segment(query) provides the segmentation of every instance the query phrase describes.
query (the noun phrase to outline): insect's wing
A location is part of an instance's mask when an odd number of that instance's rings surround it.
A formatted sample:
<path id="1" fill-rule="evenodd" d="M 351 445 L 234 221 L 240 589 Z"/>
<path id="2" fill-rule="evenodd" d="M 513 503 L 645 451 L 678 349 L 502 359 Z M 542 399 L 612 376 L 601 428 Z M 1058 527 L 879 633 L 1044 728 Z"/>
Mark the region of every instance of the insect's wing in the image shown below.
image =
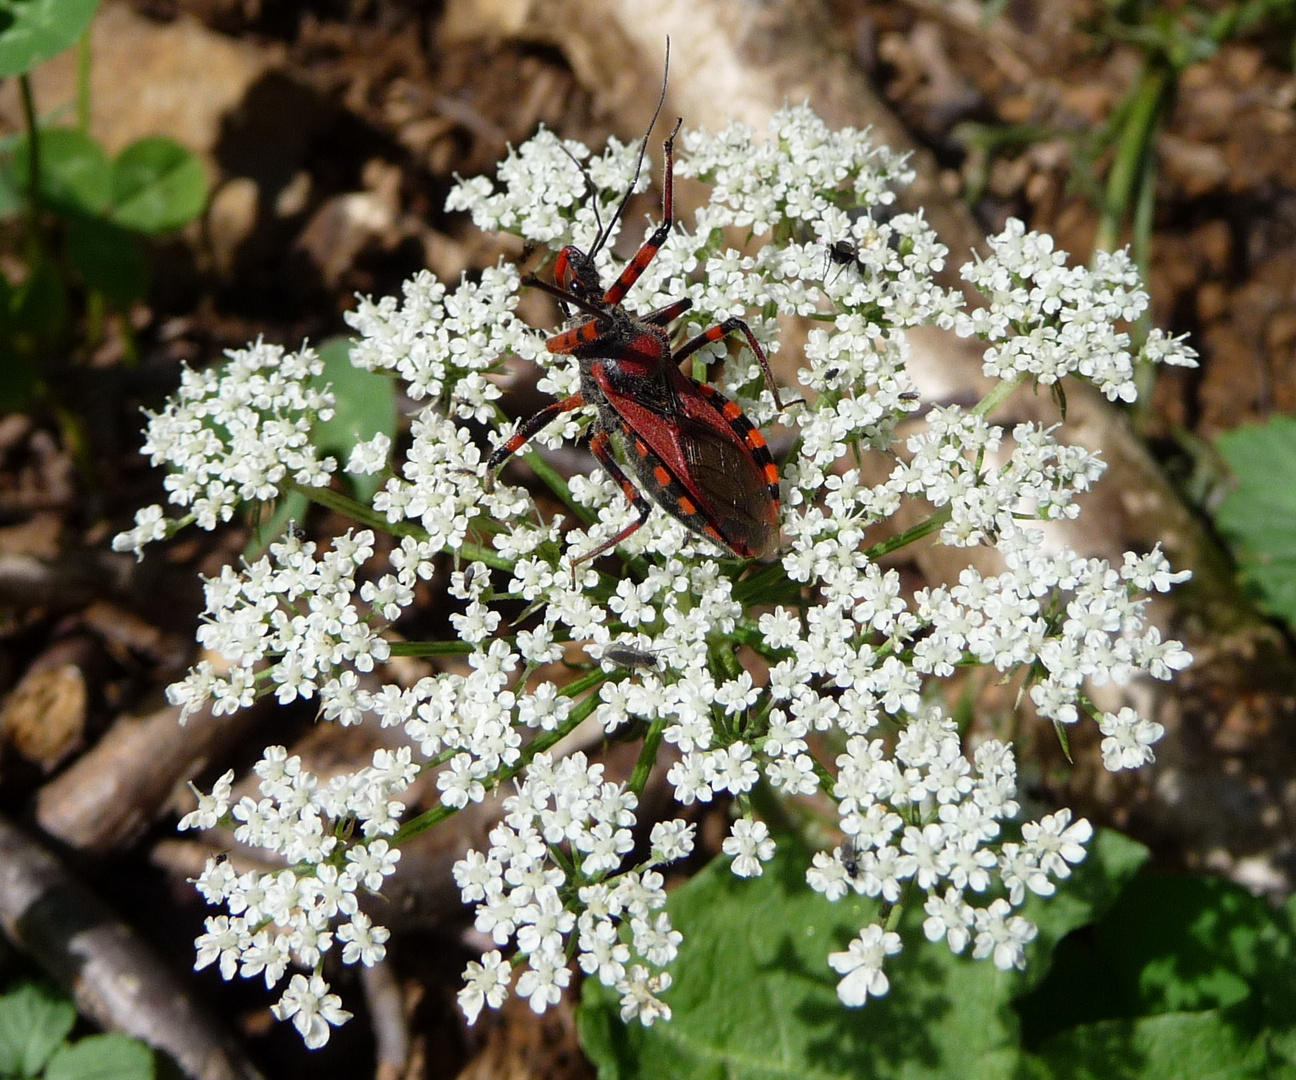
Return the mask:
<path id="1" fill-rule="evenodd" d="M 778 523 L 777 502 L 771 498 L 768 480 L 758 462 L 730 427 L 719 428 L 712 423 L 686 414 L 679 422 L 677 435 L 682 452 L 689 464 L 689 473 L 704 505 L 711 510 L 715 527 L 732 547 L 741 554 L 757 558 L 771 553 L 778 544 Z"/>
<path id="2" fill-rule="evenodd" d="M 745 557 L 766 556 L 778 546 L 777 472 L 757 432 L 752 446 L 739 434 L 756 431 L 740 410 L 710 388 L 675 372 L 661 395 L 628 396 L 604 384 L 607 401 L 623 423 L 630 463 L 659 504 L 680 520 L 701 533 L 709 526 L 736 553 Z M 656 468 L 662 468 L 669 480 L 664 484 Z M 735 415 L 726 419 L 725 408 Z"/>

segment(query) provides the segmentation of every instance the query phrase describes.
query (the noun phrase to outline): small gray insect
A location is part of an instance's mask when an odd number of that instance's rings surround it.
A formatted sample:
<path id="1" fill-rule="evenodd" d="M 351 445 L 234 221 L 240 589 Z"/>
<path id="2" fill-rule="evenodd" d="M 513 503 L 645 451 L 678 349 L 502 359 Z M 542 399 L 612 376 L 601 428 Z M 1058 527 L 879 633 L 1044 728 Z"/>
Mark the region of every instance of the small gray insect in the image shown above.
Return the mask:
<path id="1" fill-rule="evenodd" d="M 603 658 L 620 667 L 632 670 L 648 669 L 659 670 L 660 664 L 657 654 L 638 648 L 622 644 L 613 644 L 604 649 Z"/>
<path id="2" fill-rule="evenodd" d="M 860 870 L 859 859 L 860 853 L 857 847 L 857 842 L 855 836 L 845 836 L 838 850 L 840 860 L 849 878 L 857 880 Z"/>

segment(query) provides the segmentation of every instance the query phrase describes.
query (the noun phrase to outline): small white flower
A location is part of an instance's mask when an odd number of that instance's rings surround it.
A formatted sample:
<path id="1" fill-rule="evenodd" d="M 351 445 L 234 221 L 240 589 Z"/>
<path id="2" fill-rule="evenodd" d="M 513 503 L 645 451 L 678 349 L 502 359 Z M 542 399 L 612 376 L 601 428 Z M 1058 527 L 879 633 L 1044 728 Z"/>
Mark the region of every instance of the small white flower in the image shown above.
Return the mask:
<path id="1" fill-rule="evenodd" d="M 846 951 L 829 953 L 828 964 L 842 977 L 837 986 L 837 997 L 848 1007 L 864 1006 L 869 996 L 882 997 L 889 991 L 889 980 L 882 969 L 886 956 L 899 954 L 902 947 L 900 936 L 877 925 L 871 925 L 864 928 L 858 937 L 851 941 Z"/>
<path id="2" fill-rule="evenodd" d="M 391 440 L 386 434 L 379 432 L 370 439 L 359 441 L 353 446 L 345 471 L 353 475 L 371 475 L 381 472 L 387 465 L 391 448 Z"/>
<path id="3" fill-rule="evenodd" d="M 1037 935 L 1037 927 L 1023 917 L 1010 914 L 1012 909 L 1007 901 L 1001 898 L 996 900 L 987 908 L 977 910 L 975 917 L 976 934 L 972 956 L 977 959 L 992 957 L 995 966 L 1001 970 L 1022 969 L 1026 966 L 1024 947 Z"/>
<path id="4" fill-rule="evenodd" d="M 658 1019 L 669 1021 L 672 1015 L 671 1007 L 660 1000 L 659 995 L 669 989 L 672 979 L 669 972 L 650 973 L 649 969 L 641 965 L 634 965 L 626 978 L 616 985 L 617 992 L 621 995 L 621 1018 L 624 1023 L 636 1018 L 645 1026 L 650 1026 Z"/>
<path id="5" fill-rule="evenodd" d="M 733 823 L 730 836 L 723 841 L 722 851 L 733 859 L 732 870 L 735 875 L 741 877 L 760 876 L 763 870 L 761 863 L 771 860 L 775 851 L 775 843 L 769 835 L 768 828 L 764 822 L 740 818 Z"/>
<path id="6" fill-rule="evenodd" d="M 1156 760 L 1151 747 L 1164 735 L 1164 727 L 1158 723 L 1141 718 L 1132 708 L 1122 707 L 1116 714 L 1106 712 L 1100 717 L 1099 728 L 1105 737 L 1101 744 L 1104 765 L 1109 771 L 1136 768 Z"/>
<path id="7" fill-rule="evenodd" d="M 340 999 L 329 991 L 328 985 L 320 975 L 305 976 L 298 974 L 293 976 L 287 989 L 276 1004 L 271 1006 L 272 1013 L 280 1020 L 291 1019 L 308 1049 L 318 1049 L 328 1042 L 332 1026 L 338 1026 L 350 1019 L 352 1014 L 342 1009 Z"/>
<path id="8" fill-rule="evenodd" d="M 498 1010 L 506 998 L 513 971 L 498 950 L 492 950 L 483 955 L 480 962 L 474 961 L 469 963 L 464 973 L 464 985 L 458 994 L 458 1002 L 469 1024 L 474 1025 L 484 1004 Z"/>
<path id="9" fill-rule="evenodd" d="M 215 828 L 223 816 L 228 812 L 234 774 L 233 770 L 228 770 L 218 779 L 209 795 L 204 796 L 190 783 L 190 788 L 198 798 L 198 807 L 182 818 L 176 827 L 181 830 Z"/>

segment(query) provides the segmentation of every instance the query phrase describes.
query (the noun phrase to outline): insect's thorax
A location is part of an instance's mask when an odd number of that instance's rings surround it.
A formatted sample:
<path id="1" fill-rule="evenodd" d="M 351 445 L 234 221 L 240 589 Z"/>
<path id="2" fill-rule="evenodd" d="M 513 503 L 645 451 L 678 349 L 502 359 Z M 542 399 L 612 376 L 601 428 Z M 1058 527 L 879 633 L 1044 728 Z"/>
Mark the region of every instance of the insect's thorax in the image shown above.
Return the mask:
<path id="1" fill-rule="evenodd" d="M 598 333 L 595 339 L 579 345 L 571 352 L 580 360 L 601 361 L 608 372 L 624 372 L 627 376 L 660 377 L 671 362 L 671 349 L 669 336 L 664 328 L 636 319 L 617 306 L 587 321 L 597 327 Z"/>
<path id="2" fill-rule="evenodd" d="M 587 402 L 600 410 L 611 409 L 615 414 L 616 408 L 611 399 L 628 400 L 658 416 L 671 417 L 678 407 L 678 391 L 670 369 L 665 365 L 669 360 L 669 352 L 662 358 L 645 357 L 641 359 L 632 352 L 617 357 L 580 358 L 581 380 L 581 393 Z"/>

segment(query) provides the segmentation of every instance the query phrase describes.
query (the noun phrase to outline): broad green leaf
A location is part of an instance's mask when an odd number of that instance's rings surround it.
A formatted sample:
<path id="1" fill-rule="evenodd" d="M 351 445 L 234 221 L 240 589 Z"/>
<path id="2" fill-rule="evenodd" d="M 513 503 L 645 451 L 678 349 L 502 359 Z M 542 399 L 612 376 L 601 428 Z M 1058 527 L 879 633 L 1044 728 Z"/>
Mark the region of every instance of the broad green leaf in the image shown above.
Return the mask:
<path id="1" fill-rule="evenodd" d="M 21 74 L 72 45 L 88 25 L 98 5 L 98 0 L 9 0 L 0 7 L 0 76 L 11 76 Z"/>
<path id="2" fill-rule="evenodd" d="M 47 989 L 28 984 L 0 997 L 0 1076 L 34 1077 L 39 1074 L 59 1046 L 64 1042 L 76 1021 L 76 1010 L 69 1001 L 56 997 Z"/>
<path id="3" fill-rule="evenodd" d="M 87 1037 L 72 1045 L 62 1047 L 51 1060 L 45 1072 L 45 1080 L 152 1080 L 154 1073 L 154 1060 L 151 1051 L 141 1042 L 121 1034 L 114 1033 Z"/>
<path id="4" fill-rule="evenodd" d="M 205 206 L 208 194 L 205 174 L 201 163 L 196 156 L 170 139 L 156 136 L 140 139 L 124 149 L 112 165 L 110 193 L 110 218 L 118 226 L 146 233 L 158 233 L 179 228 L 198 216 Z"/>
<path id="5" fill-rule="evenodd" d="M 1218 438 L 1218 447 L 1236 475 L 1238 485 L 1220 505 L 1217 514 L 1217 527 L 1233 545 L 1247 585 L 1271 613 L 1296 625 L 1296 417 L 1276 417 L 1264 425 L 1241 427 Z"/>
<path id="6" fill-rule="evenodd" d="M 324 342 L 318 350 L 324 362 L 322 381 L 330 384 L 337 401 L 335 414 L 330 420 L 317 423 L 313 432 L 316 444 L 322 451 L 334 455 L 344 467 L 353 447 L 381 432 L 395 441 L 397 420 L 394 383 L 389 377 L 353 366 L 350 361 L 351 339 L 337 336 Z M 359 499 L 368 503 L 384 481 L 383 475 L 355 476 L 348 475 Z"/>
<path id="7" fill-rule="evenodd" d="M 102 293 L 111 301 L 122 306 L 146 297 L 149 283 L 149 266 L 134 236 L 125 230 L 101 218 L 78 215 L 69 218 L 66 229 L 67 252 L 69 259 L 88 287 Z"/>
<path id="8" fill-rule="evenodd" d="M 1283 1075 L 1296 1080 L 1296 974 L 1296 902 L 1296 896 L 1292 896 L 1275 916 L 1270 931 L 1264 935 L 1259 952 L 1259 973 L 1255 983 L 1255 993 L 1264 1011 L 1264 1021 L 1271 1050 L 1271 1056 L 1284 1062 L 1287 1070 Z"/>
<path id="9" fill-rule="evenodd" d="M 102 148 L 94 139 L 75 128 L 49 128 L 41 131 L 39 137 L 40 154 L 39 159 L 41 198 L 47 206 L 61 213 L 97 214 L 106 207 L 109 191 L 110 166 Z M 15 148 L 12 166 L 12 178 L 18 189 L 26 197 L 30 197 L 30 141 L 24 138 Z"/>
<path id="10" fill-rule="evenodd" d="M 1148 859 L 1148 849 L 1136 841 L 1111 829 L 1098 829 L 1088 848 L 1086 859 L 1074 869 L 1071 877 L 1059 883 L 1056 894 L 1047 898 L 1028 895 L 1020 913 L 1038 926 L 1038 935 L 1033 945 L 1035 952 L 1024 976 L 1024 984 L 1031 988 L 1042 982 L 1049 973 L 1051 962 L 1049 955 L 1068 934 L 1099 919 L 1116 904 L 1127 886 Z"/>
<path id="11" fill-rule="evenodd" d="M 1173 1013 L 1201 1012 L 1235 1005 L 1249 998 L 1261 973 L 1263 956 L 1277 947 L 1278 929 L 1266 904 L 1240 888 L 1220 880 L 1176 875 L 1144 875 L 1134 878 L 1099 923 L 1064 939 L 1055 951 L 1052 968 L 1036 990 L 1018 1003 L 1027 1044 L 1038 1042 L 1055 1033 L 1099 1021 L 1127 1019 Z"/>
<path id="12" fill-rule="evenodd" d="M 747 1080 L 828 1080 L 853 1078 L 989 1078 L 1013 1076 L 1018 1061 L 1016 1021 L 1009 1000 L 1021 984 L 1019 977 L 998 971 L 992 964 L 954 956 L 942 945 L 929 945 L 921 938 L 919 909 L 907 914 L 906 951 L 887 960 L 890 992 L 858 1009 L 846 1009 L 836 997 L 837 974 L 828 967 L 827 954 L 840 950 L 877 915 L 872 903 L 855 898 L 831 904 L 807 887 L 804 876 L 809 854 L 786 838 L 761 878 L 746 882 L 731 875 L 727 859 L 718 860 L 670 897 L 670 916 L 685 938 L 672 969 L 676 980 L 664 998 L 674 1010 L 673 1020 L 646 1028 L 619 1020 L 617 995 L 587 978 L 579 1018 L 582 1043 L 603 1078 L 743 1078 Z"/>
<path id="13" fill-rule="evenodd" d="M 1268 1065 L 1264 1040 L 1256 1036 L 1244 1009 L 1218 1010 L 1190 1013 L 1173 1013 L 1133 1020 L 1114 1020 L 1081 1026 L 1049 1040 L 1038 1057 L 1046 1067 L 1045 1075 L 1056 1080 L 1260 1080 L 1274 1076 Z"/>

